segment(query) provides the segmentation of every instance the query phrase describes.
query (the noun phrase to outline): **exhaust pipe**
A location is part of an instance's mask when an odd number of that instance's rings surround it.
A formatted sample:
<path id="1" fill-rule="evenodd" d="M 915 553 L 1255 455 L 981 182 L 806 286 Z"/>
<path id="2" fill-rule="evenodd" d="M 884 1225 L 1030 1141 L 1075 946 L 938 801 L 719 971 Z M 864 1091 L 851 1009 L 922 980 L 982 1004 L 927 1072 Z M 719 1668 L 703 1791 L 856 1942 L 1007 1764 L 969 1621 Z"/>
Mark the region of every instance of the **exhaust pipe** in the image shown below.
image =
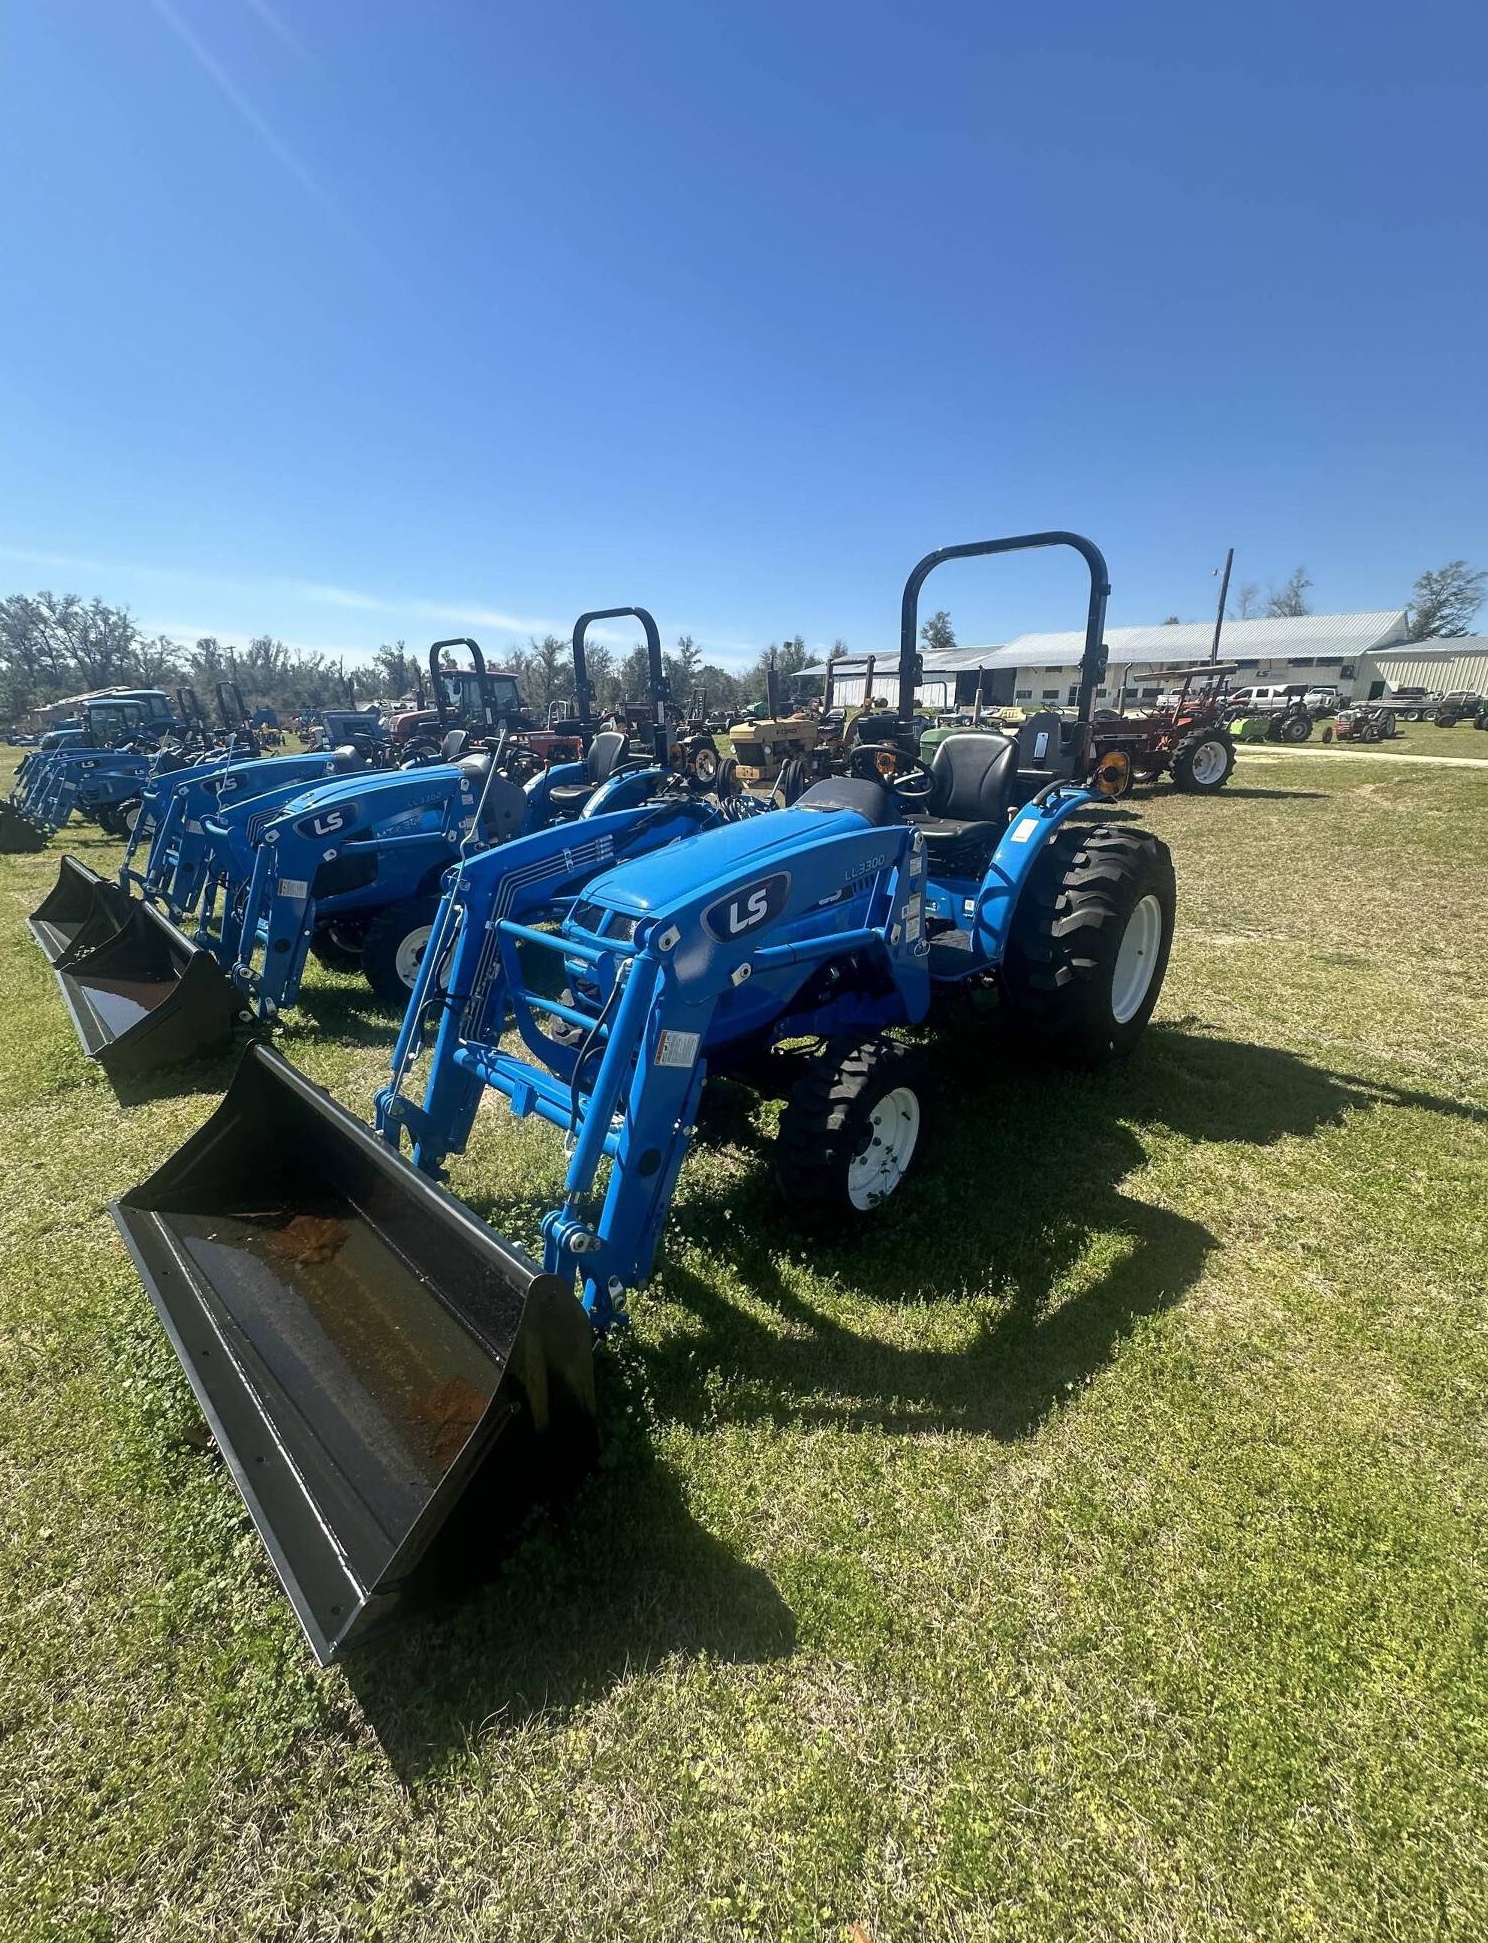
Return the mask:
<path id="1" fill-rule="evenodd" d="M 52 966 L 68 965 L 113 937 L 128 919 L 131 902 L 128 893 L 71 856 L 63 856 L 54 888 L 27 920 L 30 931 Z"/>
<path id="2" fill-rule="evenodd" d="M 169 1066 L 205 1057 L 229 1044 L 244 1008 L 242 999 L 209 952 L 194 945 L 154 907 L 131 899 L 123 924 L 103 944 L 55 967 L 59 985 L 83 1049 L 114 1080 L 138 1078 Z"/>
<path id="3" fill-rule="evenodd" d="M 422 1175 L 269 1046 L 250 1046 L 220 1107 L 178 1154 L 110 1209 L 318 1661 L 324 1665 L 407 1611 L 457 1592 L 492 1569 L 498 1536 L 534 1502 L 561 1496 L 595 1460 L 597 1444 L 590 1323 L 571 1290 Z"/>

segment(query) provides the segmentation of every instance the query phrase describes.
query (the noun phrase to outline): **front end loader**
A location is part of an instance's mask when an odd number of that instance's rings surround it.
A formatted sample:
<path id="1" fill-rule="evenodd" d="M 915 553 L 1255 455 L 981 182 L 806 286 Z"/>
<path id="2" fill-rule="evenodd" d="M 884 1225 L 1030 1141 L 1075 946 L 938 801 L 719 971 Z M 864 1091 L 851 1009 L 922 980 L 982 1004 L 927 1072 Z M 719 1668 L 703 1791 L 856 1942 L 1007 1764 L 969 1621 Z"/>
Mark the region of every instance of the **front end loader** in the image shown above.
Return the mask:
<path id="1" fill-rule="evenodd" d="M 1103 558 L 1087 540 L 1058 532 L 942 550 L 920 562 L 904 591 L 899 682 L 912 716 L 919 584 L 942 560 L 1033 546 L 1073 545 L 1090 566 L 1091 590 L 1079 735 L 1053 724 L 949 739 L 924 769 L 892 743 L 863 752 L 868 773 L 819 781 L 789 810 L 746 810 L 591 869 L 557 829 L 463 859 L 445 894 L 371 1132 L 265 1047 L 252 1047 L 220 1108 L 186 1147 L 112 1210 L 313 1647 L 324 1662 L 414 1605 L 495 1562 L 501 1529 L 530 1502 L 565 1488 L 594 1456 L 591 1344 L 625 1321 L 631 1296 L 650 1272 L 710 1076 L 793 1071 L 776 1152 L 785 1197 L 809 1223 L 869 1223 L 912 1173 L 932 1104 L 898 1029 L 957 1021 L 956 992 L 978 986 L 1007 1006 L 1014 1031 L 1063 1058 L 1087 1065 L 1131 1050 L 1158 1000 L 1171 940 L 1175 897 L 1171 859 L 1156 838 L 1098 815 L 1110 803 L 1091 760 L 1089 729 L 1107 592 Z M 541 1219 L 542 1261 L 493 1234 L 437 1186 L 488 1092 L 566 1136 L 563 1191 Z M 404 1091 L 419 1052 L 431 1052 L 421 1101 Z M 813 1039 L 821 1048 L 801 1066 L 792 1049 Z"/>

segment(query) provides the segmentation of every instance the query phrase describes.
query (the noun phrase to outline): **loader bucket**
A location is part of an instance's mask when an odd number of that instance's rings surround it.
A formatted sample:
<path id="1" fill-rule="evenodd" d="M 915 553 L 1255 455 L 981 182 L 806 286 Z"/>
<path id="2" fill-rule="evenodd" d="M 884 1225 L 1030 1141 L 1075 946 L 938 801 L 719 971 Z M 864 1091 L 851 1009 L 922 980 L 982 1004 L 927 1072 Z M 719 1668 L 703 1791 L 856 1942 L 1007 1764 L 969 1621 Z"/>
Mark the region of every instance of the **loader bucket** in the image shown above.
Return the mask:
<path id="1" fill-rule="evenodd" d="M 250 1046 L 219 1109 L 176 1155 L 111 1210 L 315 1654 L 323 1665 L 405 1612 L 490 1573 L 497 1535 L 538 1499 L 557 1496 L 593 1461 L 597 1442 L 590 1324 L 567 1283 L 545 1272 L 407 1162 L 269 1047 Z"/>
<path id="2" fill-rule="evenodd" d="M 55 886 L 28 920 L 29 928 L 51 965 L 67 965 L 112 937 L 128 919 L 131 900 L 127 892 L 70 856 L 63 856 Z"/>
<path id="3" fill-rule="evenodd" d="M 149 904 L 131 900 L 122 926 L 95 949 L 56 964 L 57 979 L 83 1048 L 115 1080 L 138 1077 L 218 1051 L 230 1040 L 245 1003 L 209 953 L 193 945 L 166 917 Z"/>
<path id="4" fill-rule="evenodd" d="M 34 823 L 11 803 L 0 799 L 0 854 L 17 854 L 38 852 L 44 848 L 51 832 Z"/>

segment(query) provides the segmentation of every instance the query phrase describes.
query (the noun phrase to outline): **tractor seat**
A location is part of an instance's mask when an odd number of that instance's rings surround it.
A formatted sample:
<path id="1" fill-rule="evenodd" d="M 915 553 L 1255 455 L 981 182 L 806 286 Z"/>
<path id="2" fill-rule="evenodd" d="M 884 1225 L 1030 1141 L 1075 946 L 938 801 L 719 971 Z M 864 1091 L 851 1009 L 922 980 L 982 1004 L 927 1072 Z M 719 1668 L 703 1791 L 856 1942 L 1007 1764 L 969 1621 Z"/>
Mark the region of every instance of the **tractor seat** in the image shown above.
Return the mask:
<path id="1" fill-rule="evenodd" d="M 876 781 L 856 778 L 830 778 L 813 784 L 803 792 L 792 807 L 797 810 L 832 811 L 852 811 L 864 817 L 867 822 L 876 827 L 898 824 L 902 820 L 891 790 Z"/>
<path id="2" fill-rule="evenodd" d="M 473 786 L 478 804 L 482 803 L 481 834 L 486 842 L 492 844 L 504 841 L 521 832 L 527 814 L 527 798 L 522 788 L 504 775 L 489 776 L 494 757 L 490 751 L 481 750 L 458 758 L 457 765 L 461 773 Z"/>
<path id="3" fill-rule="evenodd" d="M 549 803 L 556 812 L 565 815 L 576 814 L 596 790 L 614 774 L 628 747 L 628 737 L 621 731 L 607 730 L 595 736 L 585 758 L 586 779 L 582 783 L 553 785 L 549 792 Z"/>
<path id="4" fill-rule="evenodd" d="M 1017 772 L 1018 744 L 1010 738 L 997 732 L 971 731 L 948 735 L 936 748 L 928 768 L 932 783 L 926 815 L 914 821 L 925 842 L 932 865 L 949 875 L 980 875 L 1006 828 L 1010 793 Z"/>

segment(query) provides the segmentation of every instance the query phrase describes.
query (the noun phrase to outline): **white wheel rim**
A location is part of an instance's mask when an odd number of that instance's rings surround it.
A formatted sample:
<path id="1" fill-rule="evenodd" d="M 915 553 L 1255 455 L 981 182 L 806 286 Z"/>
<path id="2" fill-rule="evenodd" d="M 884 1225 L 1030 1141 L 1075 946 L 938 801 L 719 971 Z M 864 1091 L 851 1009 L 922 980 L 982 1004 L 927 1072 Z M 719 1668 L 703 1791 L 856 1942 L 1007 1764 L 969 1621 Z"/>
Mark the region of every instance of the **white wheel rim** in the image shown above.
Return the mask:
<path id="1" fill-rule="evenodd" d="M 908 1168 L 917 1144 L 921 1117 L 917 1096 L 910 1087 L 898 1087 L 883 1096 L 874 1106 L 870 1120 L 868 1145 L 848 1164 L 848 1196 L 853 1207 L 864 1212 L 877 1206 L 896 1189 Z"/>
<path id="2" fill-rule="evenodd" d="M 395 968 L 400 981 L 411 991 L 414 985 L 432 933 L 432 924 L 426 924 L 409 931 L 399 944 L 395 957 Z"/>
<path id="3" fill-rule="evenodd" d="M 1194 749 L 1191 759 L 1191 772 L 1194 780 L 1204 786 L 1212 785 L 1222 777 L 1225 767 L 1226 752 L 1223 744 L 1217 741 L 1207 741 L 1200 744 Z"/>
<path id="4" fill-rule="evenodd" d="M 1146 999 L 1156 972 L 1163 931 L 1162 907 L 1155 893 L 1148 893 L 1138 901 L 1129 918 L 1119 946 L 1113 976 L 1111 1002 L 1113 1018 L 1118 1025 L 1124 1025 L 1135 1016 Z"/>

